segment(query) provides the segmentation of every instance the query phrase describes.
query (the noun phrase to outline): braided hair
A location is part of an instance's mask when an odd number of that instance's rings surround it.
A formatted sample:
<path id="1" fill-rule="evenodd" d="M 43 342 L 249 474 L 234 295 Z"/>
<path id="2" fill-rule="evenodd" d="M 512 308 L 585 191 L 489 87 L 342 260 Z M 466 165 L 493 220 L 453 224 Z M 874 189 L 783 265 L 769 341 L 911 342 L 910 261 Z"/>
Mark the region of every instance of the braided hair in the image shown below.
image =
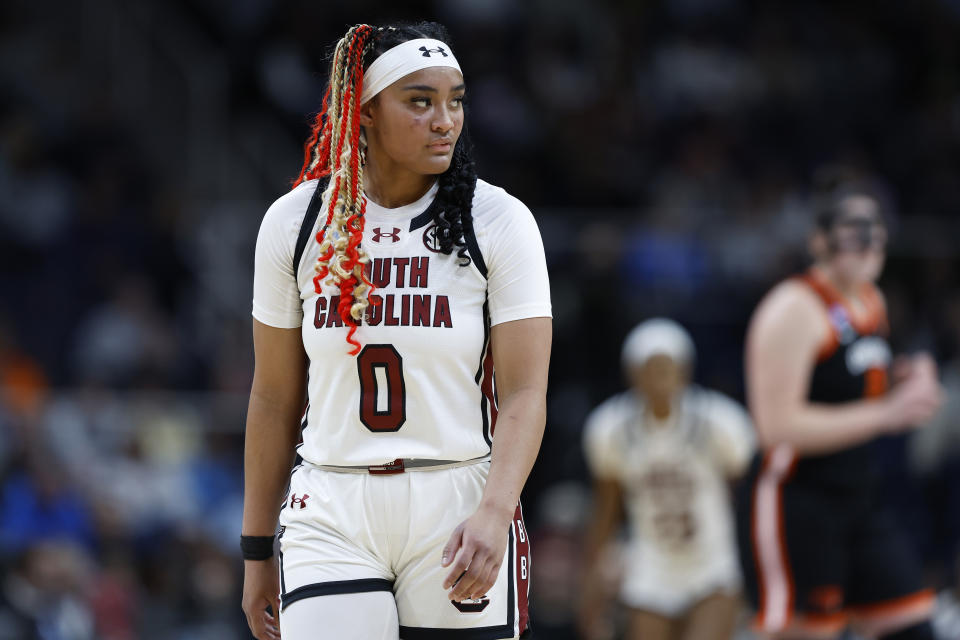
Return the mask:
<path id="1" fill-rule="evenodd" d="M 354 335 L 369 303 L 368 298 L 375 288 L 365 272 L 370 258 L 361 245 L 366 199 L 363 195 L 363 171 L 365 162 L 366 140 L 359 121 L 364 72 L 376 58 L 391 48 L 413 39 L 432 38 L 449 43 L 449 35 L 445 27 L 434 21 L 375 28 L 365 24 L 352 26 L 334 48 L 327 90 L 304 148 L 304 163 L 293 187 L 307 180 L 329 177 L 324 195 L 328 203 L 325 223 L 316 236 L 321 251 L 313 281 L 316 292 L 321 293 L 323 283 L 335 285 L 340 289 L 340 301 L 337 311 L 348 328 L 347 341 L 351 346 L 351 356 L 359 353 L 361 346 Z M 463 233 L 472 229 L 471 207 L 477 179 L 471 146 L 464 127 L 455 146 L 450 166 L 438 178 L 438 192 L 429 209 L 436 227 L 436 237 L 441 253 L 450 255 L 455 249 L 461 266 L 470 264 Z"/>

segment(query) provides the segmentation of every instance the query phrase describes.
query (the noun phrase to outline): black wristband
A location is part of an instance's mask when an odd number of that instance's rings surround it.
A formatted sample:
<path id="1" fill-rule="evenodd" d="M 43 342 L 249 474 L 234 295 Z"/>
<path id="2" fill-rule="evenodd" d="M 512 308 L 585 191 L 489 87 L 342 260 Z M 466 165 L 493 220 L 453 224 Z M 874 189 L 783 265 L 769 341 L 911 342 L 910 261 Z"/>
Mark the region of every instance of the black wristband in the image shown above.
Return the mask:
<path id="1" fill-rule="evenodd" d="M 251 536 L 241 535 L 241 539 L 240 543 L 242 554 L 244 560 L 266 560 L 273 556 L 274 535 L 268 536 Z"/>

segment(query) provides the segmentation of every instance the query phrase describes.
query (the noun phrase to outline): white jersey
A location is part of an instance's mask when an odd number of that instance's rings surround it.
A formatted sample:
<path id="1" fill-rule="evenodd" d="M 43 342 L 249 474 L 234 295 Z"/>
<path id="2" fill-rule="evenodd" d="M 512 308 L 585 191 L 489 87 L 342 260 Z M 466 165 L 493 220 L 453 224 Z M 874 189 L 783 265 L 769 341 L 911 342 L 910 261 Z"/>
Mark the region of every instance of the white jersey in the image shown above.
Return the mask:
<path id="1" fill-rule="evenodd" d="M 630 391 L 610 398 L 590 413 L 583 437 L 588 461 L 594 476 L 615 480 L 622 485 L 630 532 L 624 591 L 628 605 L 651 608 L 672 616 L 693 597 L 702 597 L 718 587 L 734 588 L 740 583 L 734 528 L 727 479 L 743 472 L 751 457 L 755 441 L 748 416 L 741 406 L 717 392 L 691 387 L 678 399 L 671 417 L 662 422 L 645 413 L 643 401 Z"/>
<path id="2" fill-rule="evenodd" d="M 507 321 L 552 315 L 544 249 L 535 220 L 526 206 L 503 190 L 482 181 L 477 182 L 472 211 L 475 235 L 466 234 L 471 264 L 461 267 L 456 251 L 447 256 L 438 251 L 433 220 L 427 209 L 437 191 L 436 185 L 417 202 L 390 210 L 368 200 L 362 245 L 371 259 L 370 278 L 376 287 L 364 320 L 354 337 L 363 347 L 358 356 L 350 356 L 346 330 L 338 313 L 339 289 L 326 283 L 318 296 L 312 284 L 320 248 L 314 237 L 327 215 L 323 205 L 294 279 L 293 264 L 296 243 L 304 215 L 318 182 L 306 181 L 276 201 L 266 213 L 257 240 L 252 316 L 264 324 L 280 328 L 302 327 L 303 342 L 309 359 L 308 400 L 300 456 L 317 465 L 381 465 L 399 458 L 463 461 L 489 454 L 496 418 L 490 327 Z"/>

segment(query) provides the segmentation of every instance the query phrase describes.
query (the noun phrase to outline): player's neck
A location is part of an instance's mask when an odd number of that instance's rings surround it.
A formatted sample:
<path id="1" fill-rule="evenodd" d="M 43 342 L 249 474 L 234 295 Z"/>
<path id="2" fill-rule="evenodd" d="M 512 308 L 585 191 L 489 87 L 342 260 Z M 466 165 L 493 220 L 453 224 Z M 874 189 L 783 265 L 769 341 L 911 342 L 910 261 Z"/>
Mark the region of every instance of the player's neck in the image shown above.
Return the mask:
<path id="1" fill-rule="evenodd" d="M 846 279 L 842 277 L 827 265 L 818 264 L 814 266 L 814 272 L 846 300 L 851 301 L 857 301 L 863 285 L 861 282 Z"/>
<path id="2" fill-rule="evenodd" d="M 390 209 L 400 207 L 415 202 L 425 195 L 437 180 L 436 176 L 415 173 L 405 169 L 394 163 L 377 163 L 370 157 L 364 170 L 364 191 L 367 197 L 379 206 Z"/>
<path id="3" fill-rule="evenodd" d="M 672 401 L 668 398 L 656 398 L 650 397 L 647 401 L 647 410 L 655 419 L 662 421 L 670 417 L 672 410 Z"/>

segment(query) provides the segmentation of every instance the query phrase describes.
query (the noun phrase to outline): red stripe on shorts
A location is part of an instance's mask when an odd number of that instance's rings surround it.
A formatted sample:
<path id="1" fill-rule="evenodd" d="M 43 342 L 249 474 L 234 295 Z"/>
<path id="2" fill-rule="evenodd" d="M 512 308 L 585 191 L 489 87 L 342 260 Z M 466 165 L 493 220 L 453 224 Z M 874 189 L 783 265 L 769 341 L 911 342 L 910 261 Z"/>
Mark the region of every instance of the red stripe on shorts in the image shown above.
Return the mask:
<path id="1" fill-rule="evenodd" d="M 515 570 L 518 617 L 518 632 L 522 634 L 527 628 L 529 619 L 528 606 L 531 563 L 529 537 L 523 520 L 522 507 L 518 502 L 514 517 L 515 539 Z"/>

